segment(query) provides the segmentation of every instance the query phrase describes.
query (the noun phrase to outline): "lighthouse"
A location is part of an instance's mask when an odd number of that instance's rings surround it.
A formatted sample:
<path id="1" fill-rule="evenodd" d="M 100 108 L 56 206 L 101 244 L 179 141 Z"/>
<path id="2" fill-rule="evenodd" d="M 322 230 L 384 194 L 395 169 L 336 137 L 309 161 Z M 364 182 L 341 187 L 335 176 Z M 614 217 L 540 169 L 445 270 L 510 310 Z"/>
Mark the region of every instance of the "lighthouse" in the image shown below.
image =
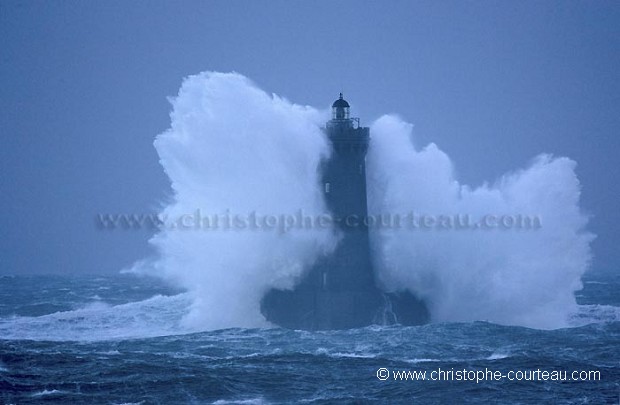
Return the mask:
<path id="1" fill-rule="evenodd" d="M 369 128 L 360 126 L 360 119 L 350 117 L 350 106 L 341 93 L 332 105 L 332 116 L 323 129 L 330 142 L 332 153 L 330 159 L 322 163 L 321 171 L 321 185 L 325 201 L 341 237 L 338 245 L 332 253 L 319 259 L 294 290 L 283 290 L 273 289 L 266 294 L 261 303 L 261 311 L 268 321 L 287 328 L 312 330 L 327 329 L 345 329 L 385 323 L 420 324 L 429 321 L 425 305 L 407 292 L 386 294 L 377 287 L 371 254 L 368 224 L 366 169 L 366 157 L 370 140 Z"/>

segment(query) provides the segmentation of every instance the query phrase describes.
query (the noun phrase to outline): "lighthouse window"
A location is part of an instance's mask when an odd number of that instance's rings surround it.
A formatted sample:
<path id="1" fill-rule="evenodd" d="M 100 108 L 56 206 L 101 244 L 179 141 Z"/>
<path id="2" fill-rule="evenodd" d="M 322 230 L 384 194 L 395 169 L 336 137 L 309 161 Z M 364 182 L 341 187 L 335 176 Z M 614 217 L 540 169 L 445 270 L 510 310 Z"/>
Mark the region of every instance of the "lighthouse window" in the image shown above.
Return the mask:
<path id="1" fill-rule="evenodd" d="M 325 183 L 325 193 L 329 193 L 330 191 L 330 186 L 331 186 L 329 182 Z"/>

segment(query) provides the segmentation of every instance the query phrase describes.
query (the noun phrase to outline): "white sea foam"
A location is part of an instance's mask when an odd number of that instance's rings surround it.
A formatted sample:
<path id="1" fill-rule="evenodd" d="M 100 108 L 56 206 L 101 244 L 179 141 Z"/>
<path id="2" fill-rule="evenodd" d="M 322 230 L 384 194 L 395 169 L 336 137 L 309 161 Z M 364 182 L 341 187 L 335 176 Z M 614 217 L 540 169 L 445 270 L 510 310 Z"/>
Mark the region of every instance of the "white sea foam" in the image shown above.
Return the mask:
<path id="1" fill-rule="evenodd" d="M 47 396 L 61 394 L 65 392 L 63 391 L 58 390 L 54 389 L 50 390 L 45 389 L 45 390 L 38 392 L 32 394 L 32 397 L 42 397 Z"/>
<path id="2" fill-rule="evenodd" d="M 160 336 L 188 333 L 193 331 L 179 324 L 184 315 L 188 313 L 192 301 L 189 294 L 180 294 L 175 296 L 155 296 L 145 300 L 114 306 L 99 302 L 91 303 L 80 309 L 58 312 L 37 317 L 16 317 L 0 319 L 0 336 L 6 339 L 22 339 L 64 341 L 70 340 L 83 341 L 109 340 Z"/>
<path id="3" fill-rule="evenodd" d="M 442 361 L 441 359 L 429 358 L 416 358 L 412 359 L 404 360 L 406 362 L 414 364 L 430 362 L 437 362 Z"/>
<path id="4" fill-rule="evenodd" d="M 264 400 L 264 399 L 259 397 L 259 398 L 244 399 L 234 400 L 218 400 L 212 403 L 215 405 L 229 405 L 227 404 L 236 405 L 261 405 L 270 403 Z"/>
<path id="5" fill-rule="evenodd" d="M 499 360 L 504 359 L 510 357 L 510 355 L 506 353 L 499 352 L 495 352 L 486 358 L 486 360 Z"/>
<path id="6" fill-rule="evenodd" d="M 575 162 L 565 158 L 554 158 L 548 155 L 539 156 L 526 168 L 505 175 L 492 185 L 485 184 L 474 189 L 455 180 L 451 159 L 434 144 L 421 148 L 413 145 L 410 125 L 393 116 L 384 116 L 371 127 L 373 139 L 368 158 L 370 181 L 369 204 L 372 213 L 413 211 L 429 215 L 452 215 L 467 214 L 479 219 L 487 215 L 535 215 L 541 218 L 541 227 L 537 229 L 427 229 L 395 228 L 381 230 L 373 234 L 373 245 L 378 257 L 379 279 L 390 290 L 409 289 L 428 303 L 434 321 L 463 321 L 486 320 L 496 323 L 543 328 L 566 327 L 570 315 L 578 309 L 573 293 L 581 288 L 581 277 L 589 266 L 591 234 L 584 230 L 588 220 L 579 207 L 580 185 L 574 172 Z"/>
<path id="7" fill-rule="evenodd" d="M 173 191 L 172 202 L 163 209 L 162 216 L 174 218 L 200 211 L 207 214 L 224 214 L 228 212 L 244 215 L 254 212 L 265 215 L 287 215 L 302 210 L 307 216 L 316 216 L 326 212 L 319 186 L 319 163 L 330 153 L 327 142 L 318 125 L 325 118 L 314 109 L 298 106 L 274 95 L 270 96 L 239 74 L 203 73 L 185 79 L 177 97 L 172 99 L 171 128 L 157 137 L 155 144 L 162 165 L 171 182 Z M 258 327 L 267 325 L 259 309 L 261 297 L 272 287 L 292 288 L 305 269 L 322 253 L 333 249 L 337 240 L 331 229 L 311 229 L 293 230 L 284 234 L 274 230 L 245 229 L 234 231 L 220 228 L 216 230 L 195 230 L 164 229 L 150 240 L 159 253 L 155 262 L 139 265 L 140 270 L 160 275 L 188 289 L 194 298 L 191 311 L 183 320 L 185 326 L 209 329 L 235 327 Z"/>
<path id="8" fill-rule="evenodd" d="M 589 265 L 591 235 L 584 230 L 588 219 L 579 209 L 580 186 L 574 172 L 575 162 L 542 154 L 527 167 L 504 176 L 492 184 L 473 188 L 459 183 L 454 177 L 451 159 L 434 144 L 419 149 L 411 141 L 411 126 L 394 116 L 384 116 L 371 126 L 372 141 L 368 157 L 369 199 L 371 214 L 416 212 L 433 215 L 537 215 L 542 221 L 541 229 L 429 230 L 394 229 L 373 231 L 372 238 L 382 285 L 388 290 L 409 289 L 428 303 L 434 322 L 487 320 L 496 323 L 548 328 L 567 326 L 569 315 L 578 311 L 573 293 L 581 287 L 581 277 Z M 319 186 L 319 164 L 329 153 L 328 143 L 319 128 L 327 117 L 313 108 L 298 106 L 276 96 L 269 96 L 240 74 L 204 73 L 187 78 L 172 103 L 171 128 L 157 137 L 155 145 L 173 190 L 172 199 L 161 212 L 170 219 L 199 210 L 205 213 L 242 213 L 287 214 L 302 209 L 310 215 L 326 212 Z M 138 264 L 134 270 L 160 275 L 188 289 L 192 297 L 192 309 L 183 319 L 184 327 L 203 329 L 265 326 L 259 307 L 260 298 L 270 287 L 292 288 L 317 256 L 332 249 L 337 240 L 331 230 L 319 229 L 288 232 L 182 230 L 164 228 L 151 241 L 158 251 L 157 259 Z"/>

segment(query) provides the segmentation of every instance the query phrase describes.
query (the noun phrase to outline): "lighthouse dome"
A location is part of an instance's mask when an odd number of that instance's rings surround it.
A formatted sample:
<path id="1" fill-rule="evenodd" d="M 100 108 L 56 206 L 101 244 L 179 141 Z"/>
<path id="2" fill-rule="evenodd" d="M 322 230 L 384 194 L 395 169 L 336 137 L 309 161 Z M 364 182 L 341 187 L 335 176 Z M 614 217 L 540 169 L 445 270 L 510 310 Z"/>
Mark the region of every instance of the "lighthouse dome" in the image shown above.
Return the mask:
<path id="1" fill-rule="evenodd" d="M 345 121 L 349 120 L 349 112 L 350 106 L 347 101 L 343 99 L 343 95 L 341 92 L 339 98 L 332 105 L 332 120 Z"/>
<path id="2" fill-rule="evenodd" d="M 343 95 L 341 92 L 339 98 L 332 104 L 332 108 L 348 108 L 350 107 L 349 103 L 345 100 L 343 99 Z"/>

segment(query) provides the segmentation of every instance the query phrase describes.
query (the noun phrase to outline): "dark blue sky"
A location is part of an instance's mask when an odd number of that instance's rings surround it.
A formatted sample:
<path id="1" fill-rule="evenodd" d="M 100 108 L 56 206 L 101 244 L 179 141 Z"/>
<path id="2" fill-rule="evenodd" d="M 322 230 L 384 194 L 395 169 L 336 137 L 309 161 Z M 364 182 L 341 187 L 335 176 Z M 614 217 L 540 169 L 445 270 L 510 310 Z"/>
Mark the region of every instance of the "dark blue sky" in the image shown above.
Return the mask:
<path id="1" fill-rule="evenodd" d="M 434 141 L 454 159 L 459 181 L 475 185 L 494 181 L 504 172 L 520 168 L 541 152 L 568 156 L 578 162 L 577 173 L 583 185 L 582 207 L 593 216 L 590 228 L 599 238 L 594 242 L 595 268 L 614 269 L 619 260 L 620 226 L 617 155 L 620 148 L 620 2 L 515 2 L 483 1 L 476 2 L 230 1 L 182 2 L 142 1 L 4 1 L 0 3 L 0 121 L 1 207 L 0 273 L 83 272 L 116 271 L 147 255 L 149 231 L 102 231 L 95 226 L 96 213 L 141 213 L 154 211 L 171 193 L 152 144 L 154 137 L 168 127 L 170 105 L 165 97 L 175 95 L 184 76 L 206 70 L 236 71 L 251 78 L 266 91 L 276 93 L 298 103 L 326 108 L 342 90 L 365 124 L 392 111 L 414 124 L 418 146 Z"/>

